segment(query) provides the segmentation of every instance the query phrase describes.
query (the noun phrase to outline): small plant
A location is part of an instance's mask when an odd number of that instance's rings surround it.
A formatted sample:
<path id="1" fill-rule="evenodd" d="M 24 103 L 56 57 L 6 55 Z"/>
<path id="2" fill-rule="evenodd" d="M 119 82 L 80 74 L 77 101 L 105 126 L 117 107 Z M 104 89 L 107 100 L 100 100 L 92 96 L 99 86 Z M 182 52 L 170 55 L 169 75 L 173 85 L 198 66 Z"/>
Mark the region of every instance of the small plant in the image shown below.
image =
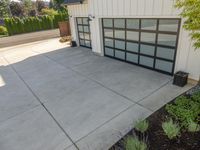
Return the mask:
<path id="1" fill-rule="evenodd" d="M 197 95 L 192 96 L 192 98 L 188 98 L 184 96 L 181 96 L 176 99 L 174 104 L 170 104 L 166 105 L 166 111 L 174 118 L 178 121 L 180 121 L 181 125 L 182 126 L 186 128 L 188 127 L 188 123 L 192 120 L 197 121 L 198 118 L 200 114 L 200 103 L 198 99 L 200 94 L 195 94 Z"/>
<path id="2" fill-rule="evenodd" d="M 190 121 L 189 125 L 188 123 L 188 131 L 191 132 L 196 132 L 200 131 L 200 125 L 193 121 Z"/>
<path id="3" fill-rule="evenodd" d="M 135 126 L 135 129 L 141 132 L 142 133 L 146 132 L 149 126 L 149 122 L 145 119 L 145 120 L 137 122 Z"/>
<path id="4" fill-rule="evenodd" d="M 180 133 L 180 128 L 178 124 L 173 122 L 173 121 L 171 118 L 170 120 L 163 123 L 162 122 L 162 127 L 164 131 L 164 132 L 168 137 L 170 139 L 176 138 Z"/>
<path id="5" fill-rule="evenodd" d="M 132 137 L 130 136 L 126 138 L 125 143 L 125 150 L 147 150 L 147 144 L 142 141 L 138 141 L 140 140 L 136 137 Z"/>
<path id="6" fill-rule="evenodd" d="M 0 35 L 7 35 L 8 33 L 7 29 L 5 28 L 7 27 L 1 26 L 0 27 Z"/>

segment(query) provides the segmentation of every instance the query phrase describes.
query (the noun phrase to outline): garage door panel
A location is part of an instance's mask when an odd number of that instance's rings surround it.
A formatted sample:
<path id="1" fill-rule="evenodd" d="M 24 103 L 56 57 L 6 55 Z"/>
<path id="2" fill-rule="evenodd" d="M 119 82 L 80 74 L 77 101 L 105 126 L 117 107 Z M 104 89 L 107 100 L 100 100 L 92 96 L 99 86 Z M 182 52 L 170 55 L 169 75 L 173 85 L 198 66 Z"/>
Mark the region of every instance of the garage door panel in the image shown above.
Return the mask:
<path id="1" fill-rule="evenodd" d="M 180 27 L 180 19 L 163 18 L 152 19 L 146 18 L 148 19 L 130 18 L 114 18 L 112 19 L 103 19 L 103 30 L 104 48 L 104 52 L 105 56 L 107 56 L 118 59 L 141 66 L 157 71 L 168 74 L 173 74 L 174 70 L 178 38 L 177 38 L 179 33 Z"/>
<path id="2" fill-rule="evenodd" d="M 90 27 L 89 22 L 87 17 L 78 17 L 77 19 L 77 23 L 78 33 L 80 46 L 86 47 L 89 48 L 93 47 L 91 46 L 91 42 Z"/>

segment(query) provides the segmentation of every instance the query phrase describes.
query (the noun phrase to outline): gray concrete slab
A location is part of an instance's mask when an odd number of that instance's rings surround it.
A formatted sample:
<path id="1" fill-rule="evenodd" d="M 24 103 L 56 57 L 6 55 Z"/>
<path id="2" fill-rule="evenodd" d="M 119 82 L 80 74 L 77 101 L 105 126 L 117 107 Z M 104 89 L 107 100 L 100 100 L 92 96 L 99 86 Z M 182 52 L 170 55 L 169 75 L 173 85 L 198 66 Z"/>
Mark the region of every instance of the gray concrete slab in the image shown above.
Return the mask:
<path id="1" fill-rule="evenodd" d="M 0 123 L 6 120 L 22 113 L 39 105 L 39 103 L 28 89 L 21 81 L 14 71 L 11 68 L 4 60 L 4 59 L 0 57 L 0 65 L 1 63 L 0 70 Z"/>
<path id="2" fill-rule="evenodd" d="M 74 68 L 77 72 L 84 70 L 84 73 L 88 72 L 87 76 L 92 79 L 119 93 L 124 96 L 128 97 L 129 98 L 135 102 L 137 102 L 141 100 L 156 90 L 168 83 L 171 79 L 171 77 L 157 72 L 142 68 L 138 66 L 132 65 L 114 60 L 111 60 L 114 62 L 110 63 L 87 63 L 87 64 L 80 65 Z M 97 66 L 101 66 L 100 69 L 96 69 L 100 67 Z M 102 62 L 105 62 L 103 58 Z M 107 58 L 105 61 L 107 62 Z M 89 67 L 92 66 L 94 67 Z"/>
<path id="3" fill-rule="evenodd" d="M 68 147 L 73 144 L 67 139 L 67 138 L 61 130 L 43 108 L 39 106 L 22 114 L 18 116 L 8 120 L 1 124 L 0 125 L 0 149 L 3 150 L 62 150 Z"/>
<path id="4" fill-rule="evenodd" d="M 140 102 L 139 103 L 146 108 L 147 108 L 153 111 L 156 111 L 163 106 L 172 100 L 188 90 L 194 86 L 192 84 L 188 84 L 184 87 L 179 87 L 172 84 L 172 82 L 169 82 L 167 85 L 161 88 L 151 95 Z"/>
<path id="5" fill-rule="evenodd" d="M 135 123 L 149 116 L 152 112 L 136 104 L 137 105 L 135 105 L 123 112 L 118 116 L 113 119 L 113 120 L 108 122 L 102 126 L 100 127 L 89 135 L 80 140 L 76 143 L 81 150 L 106 150 L 108 149 L 122 137 L 132 129 Z"/>
<path id="6" fill-rule="evenodd" d="M 45 105 L 48 109 L 55 117 L 61 125 L 73 140 L 76 141 L 83 137 L 87 135 L 103 124 L 134 104 L 134 103 L 116 94 L 97 84 L 93 82 L 89 82 L 81 85 L 74 91 L 66 96 L 62 101 L 58 101 L 45 103 Z"/>
<path id="7" fill-rule="evenodd" d="M 10 63 L 5 65 L 1 62 L 0 72 L 3 72 L 0 81 L 0 92 L 7 93 L 7 101 L 3 101 L 2 106 L 8 107 L 4 113 L 9 117 L 10 108 L 16 108 L 17 112 L 20 107 L 25 110 L 17 115 L 5 120 L 0 123 L 0 147 L 2 142 L 4 147 L 0 149 L 7 150 L 8 148 L 16 150 L 23 150 L 21 147 L 32 150 L 48 149 L 58 149 L 73 150 L 77 148 L 62 134 L 67 133 L 72 140 L 76 143 L 81 150 L 97 150 L 106 149 L 116 142 L 120 137 L 128 132 L 136 121 L 146 117 L 178 95 L 191 87 L 190 85 L 184 88 L 179 88 L 171 85 L 171 81 L 172 77 L 146 69 L 119 61 L 95 55 L 89 49 L 81 48 L 66 48 L 66 44 L 61 44 L 54 40 L 15 48 L 10 48 L 1 53 Z M 39 106 L 30 104 L 33 100 L 28 96 L 31 92 L 39 99 L 51 114 L 51 116 Z M 22 101 L 13 105 L 12 103 L 15 96 Z M 13 72 L 11 65 L 19 75 L 17 78 Z M 44 148 L 47 142 L 51 144 Z M 29 90 L 27 88 L 24 83 L 28 84 Z M 4 81 L 7 81 L 7 89 Z M 11 115 L 16 114 L 15 110 Z M 18 80 L 20 76 L 23 80 Z M 15 148 L 16 143 L 20 143 Z M 13 85 L 16 86 L 13 91 Z M 33 145 L 37 145 L 34 149 Z M 53 121 L 52 117 L 56 118 Z"/>

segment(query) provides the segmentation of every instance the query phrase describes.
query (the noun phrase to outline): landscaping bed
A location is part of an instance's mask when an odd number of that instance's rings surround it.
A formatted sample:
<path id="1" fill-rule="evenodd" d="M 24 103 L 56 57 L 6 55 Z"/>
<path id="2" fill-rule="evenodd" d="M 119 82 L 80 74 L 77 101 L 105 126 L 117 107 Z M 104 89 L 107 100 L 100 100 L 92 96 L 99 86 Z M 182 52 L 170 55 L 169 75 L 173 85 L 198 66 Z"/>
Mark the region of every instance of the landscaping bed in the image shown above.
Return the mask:
<path id="1" fill-rule="evenodd" d="M 145 120 L 139 121 L 135 124 L 135 128 L 130 131 L 130 132 L 114 145 L 109 150 L 200 150 L 200 91 L 200 85 L 197 86 L 178 97 L 154 113 Z"/>

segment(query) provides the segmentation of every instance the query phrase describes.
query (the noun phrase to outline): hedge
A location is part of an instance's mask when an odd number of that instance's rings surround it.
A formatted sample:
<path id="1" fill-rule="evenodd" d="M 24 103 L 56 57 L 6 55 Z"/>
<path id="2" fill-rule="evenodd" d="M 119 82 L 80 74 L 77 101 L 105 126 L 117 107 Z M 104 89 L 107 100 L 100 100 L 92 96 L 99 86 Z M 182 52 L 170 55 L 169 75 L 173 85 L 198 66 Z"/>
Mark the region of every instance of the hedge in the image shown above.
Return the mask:
<path id="1" fill-rule="evenodd" d="M 33 32 L 35 31 L 46 30 L 51 29 L 58 28 L 58 22 L 67 20 L 67 16 L 68 17 L 66 13 L 60 13 L 53 16 L 46 16 L 28 17 L 19 18 L 17 17 L 9 18 L 5 18 L 4 21 L 6 29 L 7 27 L 8 33 L 9 35 L 13 35 L 23 33 Z"/>

